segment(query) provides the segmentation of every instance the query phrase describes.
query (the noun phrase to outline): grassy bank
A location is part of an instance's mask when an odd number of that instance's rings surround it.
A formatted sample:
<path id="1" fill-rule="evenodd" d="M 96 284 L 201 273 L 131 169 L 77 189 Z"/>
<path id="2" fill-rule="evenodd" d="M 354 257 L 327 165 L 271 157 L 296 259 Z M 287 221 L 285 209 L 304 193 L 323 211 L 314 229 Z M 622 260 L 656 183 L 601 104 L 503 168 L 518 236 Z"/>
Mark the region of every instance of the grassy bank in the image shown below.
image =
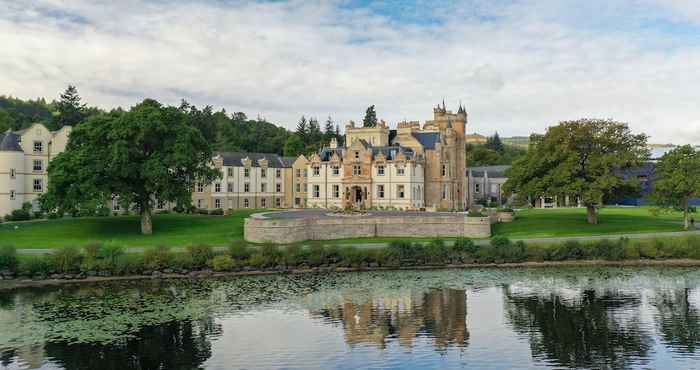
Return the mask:
<path id="1" fill-rule="evenodd" d="M 193 214 L 159 214 L 154 216 L 154 233 L 150 235 L 140 235 L 140 219 L 136 216 L 66 218 L 50 220 L 39 220 L 27 222 L 16 222 L 0 224 L 0 244 L 8 243 L 18 248 L 53 248 L 67 246 L 83 246 L 92 242 L 114 243 L 123 246 L 152 246 L 161 245 L 184 246 L 196 243 L 202 243 L 214 245 L 225 245 L 233 241 L 242 240 L 244 219 L 251 214 L 261 210 L 238 210 L 227 216 L 217 216 Z"/>
<path id="2" fill-rule="evenodd" d="M 447 245 L 440 239 L 436 239 L 425 245 L 408 241 L 397 241 L 384 248 L 368 249 L 330 245 L 313 244 L 309 246 L 289 245 L 282 247 L 275 245 L 251 246 L 241 242 L 232 243 L 227 251 L 217 252 L 210 246 L 200 244 L 187 247 L 185 252 L 173 253 L 169 247 L 162 246 L 148 249 L 142 254 L 126 254 L 123 247 L 95 244 L 82 249 L 71 247 L 60 248 L 54 254 L 18 257 L 12 247 L 0 247 L 0 270 L 5 278 L 21 276 L 36 279 L 79 279 L 96 276 L 124 276 L 135 275 L 188 274 L 201 270 L 223 272 L 288 271 L 297 269 L 374 268 L 393 268 L 482 264 L 505 264 L 531 262 L 585 261 L 628 261 L 682 259 L 700 260 L 700 236 L 674 238 L 630 240 L 626 239 L 602 240 L 587 242 L 569 241 L 562 243 L 542 245 L 514 242 L 504 237 L 494 237 L 489 245 L 479 246 L 468 239 L 458 239 L 453 245 Z"/>
<path id="3" fill-rule="evenodd" d="M 516 213 L 517 220 L 513 222 L 493 225 L 493 234 L 513 238 L 542 237 L 580 236 L 657 232 L 682 231 L 682 216 L 681 212 L 664 213 L 653 215 L 651 207 L 606 207 L 599 210 L 599 224 L 591 225 L 586 223 L 586 210 L 582 208 L 536 209 L 521 210 Z"/>
<path id="4" fill-rule="evenodd" d="M 94 242 L 108 243 L 128 247 L 147 247 L 166 245 L 179 247 L 199 243 L 221 246 L 243 239 L 244 219 L 258 210 L 238 210 L 228 216 L 218 216 L 193 214 L 160 214 L 154 216 L 154 234 L 146 236 L 141 235 L 138 216 L 68 218 L 25 222 L 15 222 L 0 224 L 0 244 L 10 244 L 18 248 L 55 248 L 67 246 L 82 246 Z M 648 207 L 608 207 L 600 210 L 600 224 L 588 225 L 585 221 L 585 209 L 572 208 L 564 209 L 534 209 L 519 211 L 515 222 L 493 225 L 493 235 L 514 238 L 600 235 L 653 232 L 681 231 L 681 213 L 653 215 Z M 339 244 L 366 243 L 388 243 L 404 239 L 386 237 L 336 240 L 328 243 Z M 411 241 L 426 241 L 430 238 L 416 238 Z"/>

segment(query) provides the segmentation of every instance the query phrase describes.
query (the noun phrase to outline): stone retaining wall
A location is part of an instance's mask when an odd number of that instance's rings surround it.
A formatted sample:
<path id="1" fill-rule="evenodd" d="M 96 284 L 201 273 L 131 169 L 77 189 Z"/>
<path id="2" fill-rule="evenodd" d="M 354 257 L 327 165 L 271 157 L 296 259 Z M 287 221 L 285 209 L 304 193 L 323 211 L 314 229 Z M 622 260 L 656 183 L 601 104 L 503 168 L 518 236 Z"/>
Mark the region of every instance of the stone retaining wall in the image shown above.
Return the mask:
<path id="1" fill-rule="evenodd" d="M 281 218 L 275 219 L 267 218 L 262 214 L 256 214 L 245 220 L 244 231 L 244 236 L 247 241 L 257 243 L 290 243 L 308 240 L 327 240 L 353 238 L 386 237 L 454 237 L 487 238 L 491 236 L 491 229 L 489 217 L 467 217 L 462 215 L 446 216 L 378 216 L 344 217 L 308 218 L 292 219 Z"/>

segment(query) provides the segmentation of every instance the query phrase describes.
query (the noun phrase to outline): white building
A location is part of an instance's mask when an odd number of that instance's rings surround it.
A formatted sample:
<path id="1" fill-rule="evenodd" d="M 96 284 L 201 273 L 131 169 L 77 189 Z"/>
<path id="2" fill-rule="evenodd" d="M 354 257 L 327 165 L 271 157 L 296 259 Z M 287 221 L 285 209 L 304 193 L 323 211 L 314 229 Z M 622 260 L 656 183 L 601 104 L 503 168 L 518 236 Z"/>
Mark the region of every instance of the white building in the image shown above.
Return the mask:
<path id="1" fill-rule="evenodd" d="M 40 195 L 46 191 L 48 180 L 47 169 L 49 162 L 66 148 L 71 127 L 67 126 L 52 132 L 43 125 L 37 123 L 26 129 L 18 131 L 8 131 L 0 135 L 0 217 L 9 214 L 14 210 L 21 208 L 23 203 L 27 202 L 32 203 L 34 209 L 38 209 L 39 205 L 37 199 Z"/>

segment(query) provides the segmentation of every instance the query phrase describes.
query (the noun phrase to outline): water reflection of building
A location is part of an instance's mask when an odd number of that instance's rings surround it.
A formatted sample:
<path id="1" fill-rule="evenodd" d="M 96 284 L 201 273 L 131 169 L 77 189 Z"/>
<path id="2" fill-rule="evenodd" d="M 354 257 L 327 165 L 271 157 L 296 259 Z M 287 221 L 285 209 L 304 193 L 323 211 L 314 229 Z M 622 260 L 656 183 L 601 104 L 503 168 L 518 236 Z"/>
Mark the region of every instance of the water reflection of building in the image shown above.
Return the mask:
<path id="1" fill-rule="evenodd" d="M 467 308 L 466 303 L 466 294 L 464 290 L 444 289 L 436 289 L 425 293 L 411 294 L 393 298 L 379 297 L 370 298 L 366 303 L 355 303 L 349 296 L 343 304 L 311 312 L 313 315 L 342 324 L 346 342 L 351 345 L 370 344 L 385 348 L 388 339 L 395 338 L 399 345 L 406 347 L 413 347 L 414 339 L 420 337 L 432 338 L 435 347 L 440 350 L 450 346 L 465 347 L 468 343 L 469 334 L 466 323 Z"/>

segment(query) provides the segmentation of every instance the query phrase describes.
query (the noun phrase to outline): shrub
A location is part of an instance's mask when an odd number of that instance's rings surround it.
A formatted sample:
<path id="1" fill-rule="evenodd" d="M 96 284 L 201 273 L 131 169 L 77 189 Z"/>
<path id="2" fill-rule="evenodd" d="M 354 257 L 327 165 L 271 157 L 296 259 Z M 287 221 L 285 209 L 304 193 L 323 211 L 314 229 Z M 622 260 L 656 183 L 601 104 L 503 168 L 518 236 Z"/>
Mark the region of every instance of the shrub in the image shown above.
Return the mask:
<path id="1" fill-rule="evenodd" d="M 405 241 L 392 241 L 389 245 L 388 249 L 396 253 L 399 259 L 404 260 L 414 258 L 415 250 L 411 242 Z"/>
<path id="2" fill-rule="evenodd" d="M 0 246 L 0 271 L 4 270 L 15 271 L 17 268 L 18 262 L 16 250 L 13 246 Z"/>
<path id="3" fill-rule="evenodd" d="M 227 254 L 222 254 L 214 257 L 211 261 L 211 267 L 216 271 L 227 271 L 231 270 L 235 266 L 235 262 L 231 256 Z"/>
<path id="4" fill-rule="evenodd" d="M 637 242 L 635 245 L 640 257 L 643 258 L 654 259 L 658 257 L 659 253 L 654 243 L 642 242 Z"/>
<path id="5" fill-rule="evenodd" d="M 507 237 L 497 236 L 491 239 L 492 258 L 495 260 L 502 260 L 505 262 L 520 262 L 526 259 L 527 256 L 526 251 L 526 245 L 523 241 L 519 241 L 514 244 Z"/>
<path id="6" fill-rule="evenodd" d="M 210 214 L 208 210 L 206 209 L 198 209 L 197 208 L 196 213 L 203 215 L 208 215 Z"/>
<path id="7" fill-rule="evenodd" d="M 103 260 L 108 264 L 115 265 L 121 257 L 125 255 L 125 250 L 122 246 L 116 245 L 108 244 L 101 247 L 99 251 L 99 258 Z"/>
<path id="8" fill-rule="evenodd" d="M 573 240 L 569 240 L 560 245 L 551 249 L 551 253 L 549 255 L 549 260 L 560 261 L 570 259 L 576 260 L 585 259 L 588 254 L 584 247 L 582 246 L 580 242 Z"/>
<path id="9" fill-rule="evenodd" d="M 29 220 L 31 219 L 31 215 L 29 211 L 24 209 L 17 209 L 10 212 L 12 213 L 4 218 L 8 221 L 24 221 Z"/>
<path id="10" fill-rule="evenodd" d="M 594 244 L 595 254 L 597 257 L 602 258 L 606 260 L 617 261 L 624 259 L 624 250 L 623 243 L 622 239 L 615 242 L 607 239 L 603 239 Z"/>
<path id="11" fill-rule="evenodd" d="M 100 207 L 96 209 L 95 215 L 99 217 L 106 217 L 110 215 L 111 211 L 109 208 L 105 207 Z"/>
<path id="12" fill-rule="evenodd" d="M 67 246 L 59 249 L 54 252 L 51 256 L 55 270 L 62 273 L 67 273 L 79 271 L 82 259 L 82 256 L 79 249 L 73 246 Z"/>
<path id="13" fill-rule="evenodd" d="M 426 261 L 433 264 L 444 264 L 449 258 L 449 250 L 442 239 L 434 239 L 424 247 L 425 259 Z"/>
<path id="14" fill-rule="evenodd" d="M 263 260 L 263 267 L 267 267 L 272 266 L 280 262 L 281 257 L 281 253 L 278 246 L 273 244 L 268 243 L 262 246 L 260 250 L 260 255 Z"/>
<path id="15" fill-rule="evenodd" d="M 309 246 L 307 256 L 307 260 L 310 266 L 319 266 L 327 263 L 327 256 L 328 254 L 326 249 L 322 244 L 314 243 Z"/>
<path id="16" fill-rule="evenodd" d="M 187 253 L 173 253 L 171 259 L 169 267 L 175 269 L 180 269 L 193 270 L 202 267 L 196 265 L 193 260 L 191 255 Z"/>
<path id="17" fill-rule="evenodd" d="M 153 248 L 147 248 L 144 252 L 143 260 L 146 267 L 150 269 L 154 269 L 157 270 L 169 267 L 170 263 L 172 260 L 172 255 L 170 251 L 170 247 L 161 245 Z"/>
<path id="18" fill-rule="evenodd" d="M 200 244 L 198 245 L 191 245 L 186 248 L 187 252 L 191 257 L 193 262 L 196 267 L 205 267 L 208 263 L 214 256 L 213 248 L 208 245 Z"/>
<path id="19" fill-rule="evenodd" d="M 251 249 L 248 246 L 245 242 L 240 241 L 234 242 L 229 245 L 228 251 L 232 258 L 238 261 L 246 260 L 251 257 L 252 253 Z"/>
<path id="20" fill-rule="evenodd" d="M 361 263 L 365 261 L 365 256 L 358 248 L 351 246 L 341 248 L 340 253 L 340 264 L 345 267 L 359 267 Z"/>
<path id="21" fill-rule="evenodd" d="M 287 266 L 297 266 L 304 262 L 305 258 L 305 254 L 303 248 L 299 245 L 294 244 L 287 246 L 282 254 L 282 259 L 283 263 Z"/>
<path id="22" fill-rule="evenodd" d="M 63 217 L 63 214 L 59 212 L 50 212 L 46 215 L 48 219 L 57 219 Z"/>
<path id="23" fill-rule="evenodd" d="M 48 259 L 43 257 L 34 256 L 29 258 L 23 259 L 19 262 L 18 269 L 18 273 L 25 276 L 33 276 L 40 275 L 45 276 L 51 273 L 52 267 Z"/>
<path id="24" fill-rule="evenodd" d="M 111 271 L 115 275 L 119 275 L 138 274 L 143 272 L 146 268 L 144 260 L 141 256 L 135 255 L 125 255 L 118 256 L 114 261 L 107 269 Z"/>
<path id="25" fill-rule="evenodd" d="M 452 253 L 458 256 L 462 256 L 467 255 L 473 256 L 478 252 L 478 247 L 471 239 L 465 238 L 458 238 L 454 243 L 451 248 Z"/>
<path id="26" fill-rule="evenodd" d="M 220 216 L 224 215 L 224 210 L 220 208 L 216 209 L 215 209 L 208 213 L 211 215 L 218 215 Z"/>

